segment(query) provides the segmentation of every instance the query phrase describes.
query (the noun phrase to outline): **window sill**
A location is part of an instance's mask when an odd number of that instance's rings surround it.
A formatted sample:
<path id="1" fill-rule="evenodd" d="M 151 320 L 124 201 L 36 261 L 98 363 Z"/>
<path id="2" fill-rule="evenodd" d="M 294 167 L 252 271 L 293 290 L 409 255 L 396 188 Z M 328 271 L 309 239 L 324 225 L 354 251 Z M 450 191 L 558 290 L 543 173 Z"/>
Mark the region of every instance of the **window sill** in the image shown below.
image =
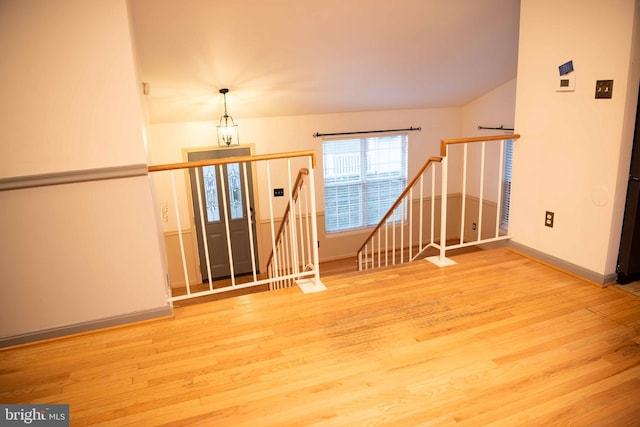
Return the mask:
<path id="1" fill-rule="evenodd" d="M 371 233 L 370 232 L 375 228 L 371 226 L 369 227 L 365 227 L 361 228 L 342 231 L 333 231 L 329 232 L 325 231 L 325 238 L 330 239 L 335 238 L 347 237 Z"/>

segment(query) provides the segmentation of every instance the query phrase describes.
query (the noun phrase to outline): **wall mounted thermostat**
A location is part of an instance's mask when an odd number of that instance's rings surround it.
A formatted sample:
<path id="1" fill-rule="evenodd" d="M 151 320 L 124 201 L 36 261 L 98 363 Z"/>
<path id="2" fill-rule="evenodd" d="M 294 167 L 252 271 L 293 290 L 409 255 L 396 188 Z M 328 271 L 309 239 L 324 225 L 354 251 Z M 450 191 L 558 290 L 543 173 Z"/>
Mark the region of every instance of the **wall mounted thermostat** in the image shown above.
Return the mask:
<path id="1" fill-rule="evenodd" d="M 560 76 L 564 76 L 574 71 L 574 68 L 572 60 L 569 61 L 565 63 L 560 66 L 559 65 L 559 70 Z"/>
<path id="2" fill-rule="evenodd" d="M 575 78 L 573 61 L 571 60 L 559 66 L 559 77 L 557 81 L 556 91 L 566 92 L 575 90 Z"/>
<path id="3" fill-rule="evenodd" d="M 575 74 L 567 74 L 559 77 L 557 83 L 556 91 L 564 92 L 571 91 L 575 91 Z"/>

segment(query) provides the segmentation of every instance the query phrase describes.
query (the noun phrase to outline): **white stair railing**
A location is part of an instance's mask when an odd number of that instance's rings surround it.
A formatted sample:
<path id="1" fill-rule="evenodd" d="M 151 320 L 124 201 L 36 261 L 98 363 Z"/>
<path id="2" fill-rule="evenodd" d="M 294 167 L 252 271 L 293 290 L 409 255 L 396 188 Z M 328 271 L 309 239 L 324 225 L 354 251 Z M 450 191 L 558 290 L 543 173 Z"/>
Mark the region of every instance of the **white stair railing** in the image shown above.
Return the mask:
<path id="1" fill-rule="evenodd" d="M 289 195 L 289 201 L 278 230 L 272 242 L 273 250 L 267 262 L 267 271 L 273 280 L 270 284 L 270 290 L 293 286 L 301 271 L 309 271 L 314 269 L 312 249 L 312 236 L 310 222 L 310 210 L 309 197 L 310 189 L 308 177 L 310 171 L 306 168 L 301 168 Z"/>
<path id="2" fill-rule="evenodd" d="M 168 301 L 172 302 L 247 288 L 268 285 L 270 289 L 279 289 L 285 284 L 297 283 L 306 292 L 313 292 L 325 289 L 320 279 L 317 243 L 318 239 L 314 181 L 315 151 L 300 151 L 286 153 L 222 158 L 181 163 L 149 166 L 147 171 L 153 176 L 166 173 L 170 174 L 171 190 L 174 210 L 177 221 L 177 230 L 185 289 L 168 297 Z M 199 218 L 204 218 L 201 191 L 198 178 L 201 168 L 205 166 L 218 166 L 222 175 L 223 165 L 239 163 L 243 169 L 243 184 L 247 207 L 252 205 L 249 198 L 247 169 L 263 163 L 267 172 L 269 207 L 269 219 L 273 255 L 262 271 L 269 271 L 273 274 L 258 274 L 260 267 L 256 262 L 251 214 L 247 213 L 250 248 L 252 263 L 252 278 L 248 281 L 243 277 L 243 283 L 239 283 L 235 274 L 232 248 L 234 244 L 228 225 L 225 228 L 227 244 L 225 248 L 212 248 L 208 246 L 207 239 L 203 239 L 204 256 L 210 266 L 213 251 L 227 251 L 229 262 L 230 278 L 214 283 L 209 266 L 208 286 L 203 290 L 200 284 L 195 292 L 189 277 L 186 245 L 183 236 L 186 231 L 182 228 L 180 220 L 180 200 L 189 200 L 183 194 L 182 198 L 176 188 L 176 171 L 195 169 L 197 186 Z M 281 173 L 282 161 L 286 162 L 288 170 L 290 212 L 283 216 L 280 227 L 287 238 L 280 238 L 275 232 L 276 219 L 273 208 L 270 163 L 278 160 L 278 169 Z M 303 178 L 291 184 L 291 160 L 295 158 L 307 158 L 307 167 L 299 171 Z M 221 212 L 226 212 L 229 207 L 223 190 Z M 182 206 L 182 212 L 187 211 L 192 208 Z M 255 219 L 258 223 L 267 218 Z M 186 179 L 184 173 L 181 179 Z"/>
<path id="3" fill-rule="evenodd" d="M 365 270 L 399 264 L 413 260 L 420 256 L 427 249 L 434 246 L 434 236 L 436 213 L 436 167 L 442 159 L 438 157 L 432 157 L 425 163 L 371 233 L 357 252 L 358 270 Z"/>
<path id="4" fill-rule="evenodd" d="M 441 267 L 455 263 L 446 257 L 446 251 L 510 239 L 507 229 L 501 229 L 500 218 L 504 180 L 503 161 L 506 141 L 520 139 L 518 134 L 481 137 L 441 140 L 441 157 L 432 157 L 423 166 L 379 223 L 370 234 L 357 252 L 358 270 L 364 270 L 409 262 L 424 256 L 428 249 L 436 250 L 438 254 L 426 258 Z M 450 171 L 458 172 L 461 179 L 461 188 L 450 189 Z M 472 169 L 469 164 L 469 152 L 470 146 L 480 152 L 474 157 L 477 161 Z M 478 203 L 477 217 L 470 218 L 469 202 Z M 485 229 L 486 219 L 495 214 L 495 223 L 491 230 Z M 495 181 L 487 180 L 487 164 L 491 164 Z M 451 209 L 449 201 L 454 197 L 459 198 L 459 208 Z M 452 159 L 450 146 L 459 146 L 461 151 Z M 468 223 L 475 224 L 475 235 L 469 238 Z M 440 180 L 440 193 L 436 194 L 436 179 Z M 459 229 L 453 229 L 450 223 L 459 224 Z M 472 192 L 469 188 L 471 183 L 476 185 Z M 439 174 L 435 169 L 439 163 Z M 491 193 L 487 188 L 495 188 Z M 428 184 L 425 191 L 425 180 Z"/>
<path id="5" fill-rule="evenodd" d="M 521 136 L 517 134 L 441 140 L 442 171 L 441 188 L 440 240 L 438 244 L 432 245 L 440 251 L 437 256 L 429 257 L 428 260 L 439 266 L 446 266 L 456 263 L 446 257 L 446 251 L 501 241 L 511 239 L 507 229 L 500 229 L 500 214 L 502 210 L 504 175 L 503 161 L 506 141 L 514 141 Z M 458 220 L 459 224 L 457 243 L 448 243 L 447 239 L 450 232 L 447 227 L 447 222 L 451 215 L 448 209 L 448 199 L 452 196 L 449 190 L 450 170 L 460 171 L 462 175 L 462 186 L 460 195 L 461 207 Z M 477 222 L 473 221 L 477 228 L 476 238 L 468 239 L 464 232 L 468 225 L 467 210 L 467 202 L 472 198 L 477 198 L 478 208 Z M 478 156 L 477 173 L 472 174 L 468 163 L 470 147 L 479 147 L 480 152 Z M 491 210 L 491 214 L 495 216 L 495 227 L 487 233 L 483 233 L 484 216 L 486 210 Z M 488 160 L 492 160 L 491 164 L 497 165 L 495 171 L 496 181 L 487 183 L 485 170 Z M 462 146 L 461 158 L 452 159 L 450 151 L 452 146 Z M 468 190 L 469 183 L 477 183 L 477 194 L 471 194 Z M 489 184 L 493 184 L 496 190 L 492 195 L 486 189 Z M 492 152 L 494 157 L 489 158 L 488 151 Z"/>

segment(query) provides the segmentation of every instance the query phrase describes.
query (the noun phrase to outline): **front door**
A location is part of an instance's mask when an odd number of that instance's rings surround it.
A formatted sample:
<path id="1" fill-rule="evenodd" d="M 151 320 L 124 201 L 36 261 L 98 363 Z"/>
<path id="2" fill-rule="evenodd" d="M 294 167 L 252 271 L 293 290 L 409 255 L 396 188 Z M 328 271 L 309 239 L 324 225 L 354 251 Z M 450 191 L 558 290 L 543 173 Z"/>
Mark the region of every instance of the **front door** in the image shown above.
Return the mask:
<path id="1" fill-rule="evenodd" d="M 246 172 L 250 206 L 246 202 L 244 167 L 240 162 L 222 165 L 198 167 L 198 176 L 200 183 L 200 192 L 204 221 L 204 231 L 202 227 L 198 191 L 195 170 L 190 168 L 191 186 L 194 214 L 198 243 L 200 266 L 203 282 L 209 278 L 210 267 L 212 279 L 227 277 L 231 275 L 227 234 L 228 225 L 234 276 L 253 272 L 248 216 L 252 227 L 253 244 L 256 266 L 258 270 L 258 259 L 255 220 L 254 216 L 251 165 L 247 163 Z M 235 148 L 188 153 L 188 160 L 192 161 L 250 155 L 250 148 Z M 204 244 L 206 238 L 209 260 Z M 226 198 L 226 216 L 223 203 Z"/>

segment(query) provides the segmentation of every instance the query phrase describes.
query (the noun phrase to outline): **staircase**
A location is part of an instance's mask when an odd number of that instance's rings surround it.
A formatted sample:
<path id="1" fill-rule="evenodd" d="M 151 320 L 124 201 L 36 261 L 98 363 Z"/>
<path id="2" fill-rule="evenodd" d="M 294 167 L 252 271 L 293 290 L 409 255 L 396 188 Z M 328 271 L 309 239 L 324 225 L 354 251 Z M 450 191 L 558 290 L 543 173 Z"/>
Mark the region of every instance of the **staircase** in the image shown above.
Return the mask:
<path id="1" fill-rule="evenodd" d="M 423 258 L 427 250 L 433 247 L 439 254 L 426 258 L 438 266 L 446 266 L 455 263 L 446 257 L 447 251 L 510 239 L 505 223 L 501 223 L 502 214 L 509 208 L 502 204 L 511 187 L 510 177 L 504 175 L 504 164 L 506 145 L 518 139 L 520 134 L 441 140 L 440 157 L 431 157 L 427 160 L 357 251 L 358 271 L 401 264 Z"/>
<path id="2" fill-rule="evenodd" d="M 226 157 L 171 164 L 149 166 L 148 171 L 162 199 L 162 215 L 167 219 L 172 212 L 176 220 L 176 231 L 179 251 L 174 263 L 181 272 L 181 286 L 172 286 L 168 277 L 168 286 L 171 290 L 167 300 L 172 303 L 205 297 L 212 298 L 216 295 L 262 290 L 266 285 L 270 290 L 297 284 L 306 292 L 313 292 L 325 289 L 319 278 L 314 172 L 316 165 L 314 150 L 292 152 Z M 234 251 L 234 242 L 228 220 L 214 220 L 224 222 L 227 245 L 208 246 L 204 238 L 203 243 L 206 262 L 211 265 L 212 254 L 227 251 L 230 276 L 212 279 L 210 275 L 203 283 L 199 274 L 191 274 L 189 254 L 195 251 L 187 237 L 193 235 L 193 226 L 183 226 L 193 221 L 194 216 L 189 215 L 189 203 L 185 203 L 191 193 L 189 172 L 193 171 L 197 183 L 203 167 L 214 166 L 219 168 L 222 177 L 224 168 L 236 164 L 245 172 L 241 176 L 240 188 L 245 188 L 246 208 L 239 220 L 246 221 L 249 232 L 249 243 L 250 259 L 254 261 L 256 253 L 269 253 L 265 249 L 271 246 L 271 254 L 267 261 L 253 262 L 251 273 L 235 274 L 234 255 L 245 256 L 245 251 Z M 284 186 L 281 194 L 289 200 L 283 214 L 279 203 L 275 203 L 272 197 L 268 196 L 268 207 L 258 210 L 258 204 L 249 197 L 248 169 L 253 171 L 252 176 L 260 176 L 266 184 L 267 194 L 271 195 L 274 191 L 272 180 Z M 252 234 L 252 223 L 257 219 L 268 224 L 270 231 L 261 233 L 256 246 Z M 197 206 L 200 213 L 199 219 L 204 222 L 201 188 L 197 185 Z M 229 199 L 222 197 L 220 210 L 226 214 L 229 209 Z M 294 183 L 291 175 L 296 169 L 298 174 Z M 256 215 L 252 211 L 251 206 L 256 206 Z M 181 215 L 189 218 L 182 222 Z"/>

